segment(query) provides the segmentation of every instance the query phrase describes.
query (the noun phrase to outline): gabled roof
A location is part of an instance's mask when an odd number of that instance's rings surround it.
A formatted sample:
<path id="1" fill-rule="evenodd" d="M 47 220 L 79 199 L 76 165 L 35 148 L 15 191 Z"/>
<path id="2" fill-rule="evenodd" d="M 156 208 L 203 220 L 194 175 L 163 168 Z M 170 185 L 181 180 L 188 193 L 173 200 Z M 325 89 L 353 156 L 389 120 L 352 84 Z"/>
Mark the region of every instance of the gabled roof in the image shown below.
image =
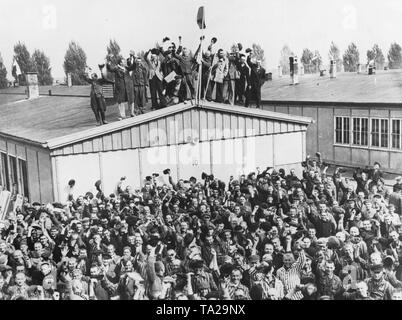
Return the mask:
<path id="1" fill-rule="evenodd" d="M 307 126 L 313 121 L 311 118 L 291 115 L 256 109 L 233 106 L 211 102 L 203 102 L 202 106 L 193 106 L 189 103 L 186 104 L 182 103 L 162 109 L 134 117 L 100 126 L 68 135 L 48 140 L 44 146 L 50 149 L 53 149 L 99 136 L 128 128 L 137 125 L 161 118 L 196 108 L 222 112 L 230 114 L 234 114 L 257 118 L 269 119 L 299 124 Z"/>

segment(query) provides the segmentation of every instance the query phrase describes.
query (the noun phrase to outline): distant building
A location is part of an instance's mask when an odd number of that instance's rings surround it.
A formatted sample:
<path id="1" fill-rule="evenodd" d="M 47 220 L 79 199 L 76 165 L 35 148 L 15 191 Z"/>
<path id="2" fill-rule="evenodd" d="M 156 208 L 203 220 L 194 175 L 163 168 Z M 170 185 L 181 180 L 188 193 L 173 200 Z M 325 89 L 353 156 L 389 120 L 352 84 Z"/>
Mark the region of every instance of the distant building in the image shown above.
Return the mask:
<path id="1" fill-rule="evenodd" d="M 378 161 L 390 173 L 402 172 L 402 73 L 401 70 L 379 71 L 374 75 L 351 73 L 339 73 L 336 79 L 331 79 L 327 76 L 321 78 L 318 74 L 302 77 L 298 86 L 290 86 L 288 77 L 267 83 L 262 90 L 263 109 L 288 114 L 311 117 L 315 122 L 307 129 L 307 153 L 313 157 L 317 150 L 321 152 L 324 159 L 331 163 L 344 166 L 364 166 Z"/>

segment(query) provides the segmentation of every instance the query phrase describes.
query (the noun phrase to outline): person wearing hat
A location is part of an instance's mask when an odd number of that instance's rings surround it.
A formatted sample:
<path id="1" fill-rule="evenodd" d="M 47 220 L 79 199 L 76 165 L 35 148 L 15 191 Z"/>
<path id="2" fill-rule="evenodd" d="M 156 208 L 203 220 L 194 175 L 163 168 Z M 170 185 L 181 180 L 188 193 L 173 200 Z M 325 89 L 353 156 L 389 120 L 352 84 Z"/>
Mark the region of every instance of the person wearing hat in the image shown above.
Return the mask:
<path id="1" fill-rule="evenodd" d="M 91 69 L 87 69 L 85 76 L 85 80 L 91 84 L 90 103 L 92 110 L 94 113 L 98 125 L 107 124 L 106 117 L 105 119 L 106 104 L 105 99 L 103 95 L 102 84 L 103 86 L 104 81 L 103 79 L 99 79 L 96 73 L 89 74 Z"/>
<path id="2" fill-rule="evenodd" d="M 191 274 L 191 285 L 193 289 L 194 293 L 201 294 L 201 296 L 205 296 L 208 292 L 219 290 L 215 282 L 211 273 L 206 271 L 204 267 L 204 262 L 201 260 L 194 260 L 190 262 L 190 267 L 193 272 Z"/>
<path id="3" fill-rule="evenodd" d="M 131 106 L 131 115 L 132 117 L 136 115 L 144 113 L 144 109 L 146 105 L 147 100 L 146 95 L 146 88 L 149 84 L 149 78 L 148 71 L 144 64 L 143 64 L 141 55 L 139 54 L 135 56 L 134 52 L 130 52 L 130 57 L 128 61 L 128 70 L 132 71 L 131 78 L 132 76 L 133 87 L 134 101 Z"/>
<path id="4" fill-rule="evenodd" d="M 370 170 L 369 171 L 368 176 L 371 181 L 370 186 L 370 187 L 373 185 L 377 185 L 378 181 L 380 181 L 384 182 L 383 173 L 381 170 L 381 166 L 379 162 L 374 162 L 373 168 Z"/>
<path id="5" fill-rule="evenodd" d="M 325 263 L 324 270 L 318 268 L 317 291 L 320 296 L 329 296 L 332 300 L 336 300 L 343 294 L 344 290 L 341 279 L 336 275 L 334 274 L 335 268 L 335 263 L 331 260 L 327 260 Z"/>
<path id="6" fill-rule="evenodd" d="M 265 69 L 261 65 L 261 60 L 256 58 L 250 50 L 247 59 L 247 64 L 249 69 L 249 73 L 247 75 L 247 85 L 246 96 L 245 107 L 248 107 L 252 99 L 256 102 L 256 108 L 260 108 L 261 100 L 261 89 L 266 80 L 265 75 Z"/>
<path id="7" fill-rule="evenodd" d="M 371 277 L 366 280 L 365 281 L 367 285 L 368 289 L 369 296 L 375 300 L 391 300 L 392 298 L 393 286 L 385 279 L 384 274 L 384 268 L 383 264 L 375 264 L 377 265 L 372 265 L 370 269 L 371 273 Z"/>
<path id="8" fill-rule="evenodd" d="M 134 102 L 134 95 L 132 79 L 130 76 L 130 70 L 127 66 L 127 62 L 121 56 L 117 57 L 116 65 L 112 65 L 111 58 L 109 54 L 108 59 L 106 66 L 108 71 L 114 73 L 115 77 L 115 86 L 114 84 L 115 91 L 114 96 L 117 102 L 120 114 L 119 120 L 122 120 L 126 118 L 126 108 L 125 104 L 127 103 L 131 106 Z"/>

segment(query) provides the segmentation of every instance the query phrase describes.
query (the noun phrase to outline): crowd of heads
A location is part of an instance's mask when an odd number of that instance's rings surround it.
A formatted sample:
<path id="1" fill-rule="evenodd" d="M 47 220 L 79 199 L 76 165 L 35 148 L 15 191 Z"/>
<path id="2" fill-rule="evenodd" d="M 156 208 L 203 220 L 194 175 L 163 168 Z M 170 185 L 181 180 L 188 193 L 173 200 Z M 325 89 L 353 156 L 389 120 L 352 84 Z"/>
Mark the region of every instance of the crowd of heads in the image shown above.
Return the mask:
<path id="1" fill-rule="evenodd" d="M 384 184 L 383 174 L 378 163 L 372 168 L 356 169 L 351 177 L 341 168 L 322 163 L 318 152 L 316 160 L 306 159 L 300 177 L 292 170 L 287 172 L 282 168 L 268 168 L 222 181 L 213 175 L 204 173 L 186 180 L 175 180 L 169 169 L 145 178 L 141 189 L 137 190 L 126 184 L 126 176 L 119 179 L 114 194 L 104 195 L 101 180 L 95 183 L 96 193 L 76 194 L 76 180 L 69 180 L 67 197 L 60 202 L 46 205 L 37 202 L 29 203 L 27 199 L 0 224 L 0 299 L 7 300 L 267 300 L 398 300 L 402 298 L 401 236 L 402 178 L 389 190 Z"/>

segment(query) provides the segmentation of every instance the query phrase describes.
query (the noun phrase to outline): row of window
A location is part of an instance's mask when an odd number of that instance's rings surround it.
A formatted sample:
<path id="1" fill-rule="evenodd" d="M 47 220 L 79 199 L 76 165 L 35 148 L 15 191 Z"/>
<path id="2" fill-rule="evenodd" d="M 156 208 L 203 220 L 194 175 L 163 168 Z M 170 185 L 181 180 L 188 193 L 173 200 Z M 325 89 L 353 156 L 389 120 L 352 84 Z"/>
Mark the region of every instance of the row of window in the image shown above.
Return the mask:
<path id="1" fill-rule="evenodd" d="M 29 193 L 28 189 L 27 166 L 25 160 L 9 155 L 0 152 L 0 183 L 5 189 L 22 195 L 28 197 Z"/>
<path id="2" fill-rule="evenodd" d="M 397 149 L 402 149 L 401 142 L 402 141 L 401 137 L 402 119 L 393 119 L 373 118 L 351 117 L 339 117 L 335 117 L 335 143 L 338 144 L 372 147 L 390 149 L 388 148 Z"/>

